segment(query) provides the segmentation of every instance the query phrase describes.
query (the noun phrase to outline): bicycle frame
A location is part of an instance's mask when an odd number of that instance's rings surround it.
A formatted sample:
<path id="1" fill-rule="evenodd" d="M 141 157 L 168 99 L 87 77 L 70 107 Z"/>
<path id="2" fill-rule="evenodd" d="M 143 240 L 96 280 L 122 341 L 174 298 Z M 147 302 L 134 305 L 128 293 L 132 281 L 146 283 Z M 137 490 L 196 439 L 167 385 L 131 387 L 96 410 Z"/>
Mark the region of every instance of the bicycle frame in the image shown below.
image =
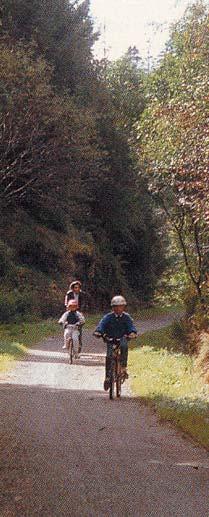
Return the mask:
<path id="1" fill-rule="evenodd" d="M 73 353 L 75 352 L 74 350 L 74 346 L 73 337 L 72 334 L 69 338 L 68 336 L 68 341 L 66 345 L 67 346 L 67 350 L 69 355 L 69 363 L 72 364 L 73 362 L 73 358 L 77 358 L 77 354 Z"/>
<path id="2" fill-rule="evenodd" d="M 110 377 L 109 398 L 112 400 L 114 397 L 115 391 L 115 387 L 116 389 L 116 397 L 119 398 L 121 394 L 121 366 L 120 359 L 121 355 L 120 344 L 120 339 L 106 338 L 105 337 L 105 342 L 112 345 L 112 355 L 111 360 Z"/>
<path id="3" fill-rule="evenodd" d="M 73 343 L 73 339 L 71 338 L 70 337 L 67 348 L 69 356 L 69 363 L 72 364 L 73 362 L 74 350 Z"/>

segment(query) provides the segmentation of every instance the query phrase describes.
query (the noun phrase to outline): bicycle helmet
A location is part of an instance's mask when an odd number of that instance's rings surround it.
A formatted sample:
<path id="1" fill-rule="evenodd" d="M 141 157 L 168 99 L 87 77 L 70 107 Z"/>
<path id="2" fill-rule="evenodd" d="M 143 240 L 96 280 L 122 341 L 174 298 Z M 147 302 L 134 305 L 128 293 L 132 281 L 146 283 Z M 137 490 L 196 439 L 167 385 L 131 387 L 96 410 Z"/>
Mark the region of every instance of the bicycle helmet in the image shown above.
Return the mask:
<path id="1" fill-rule="evenodd" d="M 127 305 L 127 303 L 124 297 L 120 295 L 116 296 L 114 296 L 111 301 L 111 305 L 112 307 L 115 306 L 122 306 Z"/>
<path id="2" fill-rule="evenodd" d="M 70 299 L 67 305 L 67 307 L 77 307 L 78 305 L 77 301 L 72 299 L 71 301 Z"/>

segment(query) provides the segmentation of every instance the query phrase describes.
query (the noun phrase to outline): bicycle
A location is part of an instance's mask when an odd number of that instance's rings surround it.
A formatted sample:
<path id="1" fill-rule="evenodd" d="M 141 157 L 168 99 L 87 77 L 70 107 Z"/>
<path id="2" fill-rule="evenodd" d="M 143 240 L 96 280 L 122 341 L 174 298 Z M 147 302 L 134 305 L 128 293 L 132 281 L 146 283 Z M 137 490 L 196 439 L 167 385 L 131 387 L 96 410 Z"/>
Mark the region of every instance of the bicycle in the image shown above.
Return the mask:
<path id="1" fill-rule="evenodd" d="M 69 363 L 72 364 L 73 364 L 73 359 L 78 359 L 79 357 L 79 349 L 77 354 L 76 352 L 75 354 L 73 339 L 73 337 L 70 337 L 67 344 L 67 349 L 69 357 Z"/>
<path id="2" fill-rule="evenodd" d="M 121 386 L 123 382 L 124 382 L 126 378 L 126 374 L 122 374 L 121 371 L 121 358 L 120 339 L 116 338 L 108 338 L 104 336 L 103 337 L 104 341 L 107 343 L 112 345 L 111 363 L 110 368 L 109 396 L 110 400 L 114 399 L 114 395 L 116 392 L 116 397 L 120 399 L 121 393 Z"/>
<path id="3" fill-rule="evenodd" d="M 74 353 L 73 340 L 74 339 L 70 338 L 67 345 L 67 349 L 69 356 L 69 363 L 72 364 L 73 364 Z"/>

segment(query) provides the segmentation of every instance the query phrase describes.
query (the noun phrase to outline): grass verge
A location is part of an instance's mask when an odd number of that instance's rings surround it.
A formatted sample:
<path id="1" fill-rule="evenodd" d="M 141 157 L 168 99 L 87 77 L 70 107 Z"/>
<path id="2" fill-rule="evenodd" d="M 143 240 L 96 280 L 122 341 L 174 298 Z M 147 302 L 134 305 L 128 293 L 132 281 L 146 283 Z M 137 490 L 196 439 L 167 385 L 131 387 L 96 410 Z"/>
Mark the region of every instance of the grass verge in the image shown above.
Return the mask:
<path id="1" fill-rule="evenodd" d="M 209 386 L 204 384 L 199 372 L 194 365 L 194 359 L 180 351 L 181 347 L 178 340 L 175 339 L 172 334 L 172 327 L 167 327 L 161 330 L 144 333 L 130 349 L 129 360 L 129 367 L 132 379 L 132 389 L 134 394 L 153 406 L 161 418 L 171 422 L 188 434 L 202 445 L 209 449 Z"/>
<path id="2" fill-rule="evenodd" d="M 45 320 L 47 321 L 35 322 L 27 322 L 12 324 L 0 324 L 0 372 L 8 370 L 12 365 L 14 361 L 21 358 L 27 350 L 27 348 L 49 336 L 59 334 L 62 330 L 55 320 Z M 91 330 L 93 331 L 101 318 L 101 315 L 96 314 L 92 315 L 87 315 L 86 320 L 85 329 Z"/>
<path id="3" fill-rule="evenodd" d="M 170 314 L 174 314 L 179 313 L 184 311 L 184 306 L 179 304 L 172 304 L 170 305 L 161 306 L 155 305 L 156 306 L 141 309 L 134 314 L 134 319 L 138 320 L 137 319 L 145 321 L 146 320 L 153 319 Z"/>
<path id="4" fill-rule="evenodd" d="M 86 323 L 84 328 L 88 330 L 92 330 L 92 332 L 93 332 L 101 319 L 103 315 L 104 314 L 85 314 Z"/>
<path id="5" fill-rule="evenodd" d="M 34 322 L 29 323 L 27 322 L 15 324 L 0 325 L 0 372 L 5 371 L 12 366 L 12 362 L 20 358 L 26 351 L 28 347 L 48 336 L 53 335 L 60 333 L 60 328 L 56 322 L 52 320 L 46 320 L 48 321 Z"/>

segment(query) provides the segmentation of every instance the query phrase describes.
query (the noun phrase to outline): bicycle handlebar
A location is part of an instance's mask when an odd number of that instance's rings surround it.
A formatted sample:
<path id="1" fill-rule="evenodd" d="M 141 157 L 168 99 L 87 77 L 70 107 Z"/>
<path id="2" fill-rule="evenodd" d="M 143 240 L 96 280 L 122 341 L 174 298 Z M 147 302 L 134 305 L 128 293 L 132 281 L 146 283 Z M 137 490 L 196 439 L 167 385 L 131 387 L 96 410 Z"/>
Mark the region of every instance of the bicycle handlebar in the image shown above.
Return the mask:
<path id="1" fill-rule="evenodd" d="M 104 341 L 111 343 L 115 343 L 120 344 L 121 339 L 119 338 L 112 338 L 104 335 L 103 337 Z"/>
<path id="2" fill-rule="evenodd" d="M 98 332 L 94 332 L 93 335 L 98 338 L 103 338 L 104 341 L 113 342 L 117 342 L 119 343 L 122 338 L 116 338 L 110 337 L 105 334 L 102 334 Z M 131 339 L 134 337 L 131 335 L 125 335 L 121 337 L 125 337 L 127 339 Z M 138 335 L 134 336 L 137 337 L 137 336 Z"/>

